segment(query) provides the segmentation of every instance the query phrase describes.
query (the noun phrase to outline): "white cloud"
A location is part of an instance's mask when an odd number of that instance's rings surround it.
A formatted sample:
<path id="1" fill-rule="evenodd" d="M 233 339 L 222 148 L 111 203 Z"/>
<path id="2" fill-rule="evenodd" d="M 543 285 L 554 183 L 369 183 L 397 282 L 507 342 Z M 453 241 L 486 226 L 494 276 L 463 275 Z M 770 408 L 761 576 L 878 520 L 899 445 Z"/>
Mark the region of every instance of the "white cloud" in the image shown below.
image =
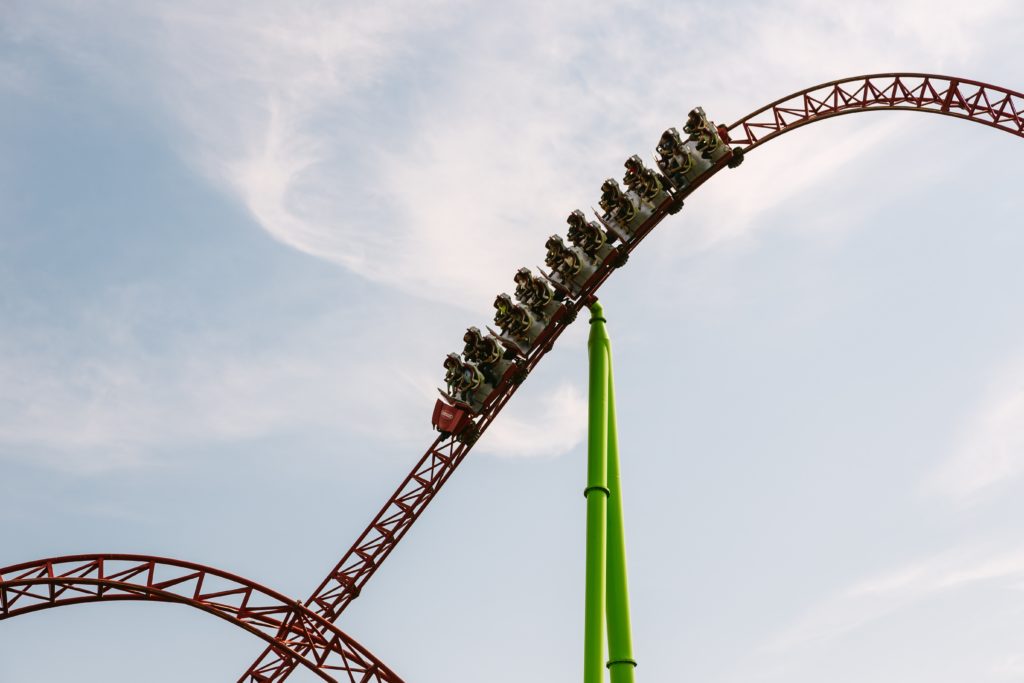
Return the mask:
<path id="1" fill-rule="evenodd" d="M 134 288 L 107 295 L 71 319 L 29 332 L 9 330 L 0 335 L 0 460 L 26 462 L 75 474 L 158 464 L 166 454 L 191 448 L 284 435 L 291 439 L 301 435 L 342 443 L 351 435 L 392 446 L 411 457 L 431 442 L 430 415 L 443 373 L 434 340 L 448 336 L 447 325 L 421 306 L 369 310 L 339 305 L 292 323 L 263 340 L 255 341 L 247 330 L 202 328 L 186 333 L 172 330 L 155 344 L 152 339 L 152 305 L 161 292 Z M 568 384 L 546 385 L 543 378 L 530 378 L 515 401 L 482 439 L 477 450 L 504 457 L 561 456 L 579 443 L 586 423 L 586 405 L 577 387 Z"/>
<path id="2" fill-rule="evenodd" d="M 748 243 L 773 210 L 789 202 L 812 196 L 815 187 L 837 179 L 868 151 L 896 138 L 900 131 L 908 130 L 910 123 L 903 117 L 868 119 L 838 138 L 828 135 L 831 131 L 796 134 L 783 146 L 766 146 L 757 150 L 740 170 L 730 173 L 728 182 L 712 182 L 690 201 L 695 224 L 675 237 L 680 253 L 691 253 L 727 245 Z M 863 207 L 843 207 L 842 218 L 854 223 Z M 816 226 L 819 221 L 809 219 L 808 224 Z"/>
<path id="3" fill-rule="evenodd" d="M 37 11 L 39 31 L 54 43 L 75 44 L 77 61 L 105 72 L 157 100 L 191 139 L 184 153 L 243 202 L 262 227 L 282 242 L 408 292 L 480 310 L 518 265 L 540 261 L 544 236 L 564 229 L 564 216 L 573 208 L 593 205 L 600 180 L 621 171 L 621 160 L 636 150 L 647 157 L 663 127 L 679 124 L 687 108 L 700 103 L 724 121 L 782 94 L 817 81 L 864 71 L 968 64 L 985 46 L 972 38 L 1006 19 L 1010 3 L 998 0 L 953 5 L 937 13 L 924 2 L 847 6 L 793 0 L 773 3 L 694 3 L 677 12 L 640 2 L 581 7 L 573 3 L 510 3 L 498 10 L 448 2 L 328 6 L 310 3 L 188 3 L 145 5 L 97 28 L 93 45 L 67 39 L 67 14 L 60 23 Z M 806 192 L 851 158 L 894 139 L 899 125 L 881 122 L 857 137 L 815 151 L 790 140 L 787 154 L 772 160 L 787 172 L 730 181 L 730 190 L 702 193 L 700 217 L 714 217 L 689 244 L 696 249 L 725 244 L 747 235 L 765 210 L 797 192 Z M 124 45 L 139 63 L 128 67 L 108 55 L 106 67 L 95 66 L 109 43 Z"/>
<path id="4" fill-rule="evenodd" d="M 582 441 L 587 427 L 587 401 L 580 389 L 570 384 L 562 384 L 553 390 L 531 399 L 521 397 L 509 406 L 480 439 L 478 449 L 482 452 L 510 458 L 526 457 L 559 456 L 569 451 Z"/>
<path id="5" fill-rule="evenodd" d="M 961 547 L 856 583 L 811 608 L 763 647 L 763 652 L 776 655 L 789 653 L 794 649 L 816 646 L 836 639 L 880 619 L 945 592 L 963 589 L 986 582 L 998 582 L 1001 587 L 1012 590 L 1024 577 L 1024 550 L 998 551 L 976 547 Z"/>
<path id="6" fill-rule="evenodd" d="M 368 358 L 355 351 L 323 350 L 312 357 L 293 346 L 243 353 L 192 340 L 189 350 L 157 355 L 122 346 L 117 353 L 55 365 L 46 353 L 3 354 L 0 369 L 0 459 L 27 461 L 77 474 L 150 464 L 160 452 L 211 443 L 244 441 L 272 435 L 315 431 L 322 434 L 355 434 L 416 449 L 429 443 L 429 416 L 439 378 L 423 372 L 419 357 L 406 362 Z M 577 388 L 566 383 L 551 390 L 535 390 L 509 407 L 481 440 L 478 450 L 503 457 L 559 456 L 581 442 L 586 422 L 586 402 Z"/>
<path id="7" fill-rule="evenodd" d="M 994 666 L 992 673 L 1000 678 L 1009 680 L 1018 681 L 1024 678 L 1024 654 L 1016 653 L 1005 657 Z"/>
<path id="8" fill-rule="evenodd" d="M 351 121 L 339 114 L 364 89 L 378 83 L 409 55 L 409 43 L 419 33 L 428 33 L 442 23 L 453 2 L 424 2 L 411 7 L 399 2 L 342 5 L 198 3 L 186 11 L 166 7 L 158 16 L 169 29 L 166 38 L 157 45 L 159 63 L 167 69 L 158 90 L 198 146 L 185 154 L 200 161 L 208 174 L 238 194 L 259 224 L 276 238 L 293 247 L 365 273 L 362 242 L 373 225 L 352 219 L 351 205 L 364 201 L 374 192 L 352 179 L 354 158 L 340 147 L 355 142 L 372 147 L 376 143 L 369 137 L 352 138 Z M 320 208 L 327 201 L 330 213 Z"/>
<path id="9" fill-rule="evenodd" d="M 522 397 L 503 411 L 501 418 L 495 421 L 480 441 L 479 450 L 505 457 L 531 457 L 560 455 L 572 449 L 582 441 L 586 430 L 587 402 L 578 388 L 570 384 L 562 384 L 554 390 L 533 399 Z"/>
<path id="10" fill-rule="evenodd" d="M 1001 369 L 980 406 L 962 428 L 953 454 L 925 479 L 924 486 L 927 491 L 948 497 L 961 504 L 975 503 L 999 485 L 1024 474 L 1024 362 L 1017 362 Z"/>
<path id="11" fill-rule="evenodd" d="M 1010 4 L 996 0 L 951 6 L 938 14 L 917 1 L 884 8 L 793 1 L 762 4 L 697 3 L 677 12 L 642 2 L 582 8 L 570 3 L 508 4 L 499 10 L 455 2 L 354 4 L 185 2 L 92 6 L 41 2 L 19 7 L 14 42 L 43 45 L 97 79 L 104 79 L 180 133 L 172 142 L 214 182 L 241 201 L 261 227 L 280 242 L 413 294 L 484 312 L 517 266 L 539 263 L 545 235 L 562 231 L 568 211 L 593 205 L 600 180 L 620 173 L 622 160 L 635 150 L 646 157 L 664 126 L 679 125 L 688 108 L 698 103 L 723 122 L 785 92 L 843 74 L 916 65 L 968 64 L 984 47 L 971 38 L 1004 19 Z M 134 355 L 76 364 L 69 374 L 52 370 L 41 355 L 4 368 L 12 387 L 18 381 L 34 398 L 8 411 L 4 438 L 54 447 L 106 448 L 116 461 L 146 445 L 190 438 L 187 430 L 228 439 L 327 419 L 328 406 L 366 406 L 363 393 L 321 387 L 320 402 L 290 402 L 324 366 L 288 355 L 294 348 L 231 358 L 212 349 L 202 362 Z M 786 173 L 730 173 L 728 185 L 709 187 L 680 218 L 696 227 L 677 237 L 684 251 L 744 242 L 772 206 L 815 187 L 866 150 L 890 143 L 904 124 L 895 118 L 863 125 L 858 136 L 817 148 L 796 133 L 781 152 L 758 151 L 764 167 L 784 167 Z M 535 402 L 537 414 L 504 415 L 481 446 L 494 452 L 536 454 L 572 448 L 580 439 L 582 400 L 569 386 Z M 327 371 L 372 383 L 380 376 L 401 377 L 402 398 L 418 406 L 436 383 L 435 374 L 379 361 L 343 368 L 327 362 Z M 68 416 L 65 431 L 50 428 L 58 415 Z M 381 348 L 377 337 L 362 340 L 370 348 Z M 169 413 L 185 427 L 167 427 Z M 251 405 L 235 400 L 268 395 Z M 155 395 L 166 375 L 174 380 Z"/>
<path id="12" fill-rule="evenodd" d="M 250 440 L 273 435 L 311 433 L 334 440 L 352 434 L 417 449 L 428 439 L 431 377 L 424 362 L 427 351 L 410 353 L 406 336 L 393 334 L 386 324 L 338 307 L 295 324 L 266 342 L 253 343 L 245 330 L 206 329 L 186 334 L 170 334 L 157 345 L 146 335 L 147 312 L 159 292 L 147 292 L 107 297 L 72 320 L 26 334 L 9 332 L 0 336 L 0 458 L 33 463 L 76 473 L 150 464 L 170 451 L 203 445 Z"/>
<path id="13" fill-rule="evenodd" d="M 157 451 L 214 442 L 250 439 L 325 422 L 327 406 L 343 407 L 345 396 L 310 395 L 310 391 L 323 391 L 314 369 L 301 361 L 275 355 L 267 357 L 236 357 L 213 354 L 207 347 L 188 358 L 145 355 L 137 351 L 121 355 L 85 358 L 57 366 L 41 355 L 5 356 L 0 371 L 3 380 L 0 401 L 7 408 L 0 419 L 0 456 L 6 459 L 24 460 L 73 472 L 87 472 L 145 464 Z"/>

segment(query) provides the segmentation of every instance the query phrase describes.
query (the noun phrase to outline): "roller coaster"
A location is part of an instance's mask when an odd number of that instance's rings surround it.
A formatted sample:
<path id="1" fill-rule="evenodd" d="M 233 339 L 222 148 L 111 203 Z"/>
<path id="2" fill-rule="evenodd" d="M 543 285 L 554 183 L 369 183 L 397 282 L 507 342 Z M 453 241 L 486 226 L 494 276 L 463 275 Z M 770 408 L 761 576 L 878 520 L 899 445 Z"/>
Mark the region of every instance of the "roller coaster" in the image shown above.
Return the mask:
<path id="1" fill-rule="evenodd" d="M 401 678 L 334 624 L 436 496 L 492 422 L 583 307 L 594 304 L 599 288 L 664 218 L 679 211 L 688 196 L 724 168 L 736 168 L 751 151 L 785 133 L 814 122 L 856 112 L 904 110 L 938 114 L 973 121 L 1024 138 L 1024 94 L 969 79 L 919 73 L 886 73 L 846 78 L 810 87 L 767 104 L 728 126 L 713 124 L 699 107 L 691 112 L 683 127 L 684 136 L 670 127 L 657 144 L 656 171 L 646 167 L 638 155 L 627 159 L 623 190 L 615 179 L 605 180 L 593 222 L 577 209 L 568 216 L 570 246 L 557 234 L 547 240 L 546 270 L 537 275 L 525 268 L 515 273 L 515 298 L 503 293 L 494 301 L 496 330 L 470 327 L 463 337 L 464 351 L 445 358 L 445 384 L 431 417 L 437 436 L 350 548 L 303 603 L 240 577 L 194 563 L 148 556 L 104 554 L 50 558 L 0 568 L 0 620 L 54 607 L 93 602 L 140 600 L 182 604 L 202 610 L 238 626 L 266 642 L 266 649 L 237 680 L 260 683 L 285 680 L 297 667 L 305 667 L 325 681 L 401 683 Z"/>

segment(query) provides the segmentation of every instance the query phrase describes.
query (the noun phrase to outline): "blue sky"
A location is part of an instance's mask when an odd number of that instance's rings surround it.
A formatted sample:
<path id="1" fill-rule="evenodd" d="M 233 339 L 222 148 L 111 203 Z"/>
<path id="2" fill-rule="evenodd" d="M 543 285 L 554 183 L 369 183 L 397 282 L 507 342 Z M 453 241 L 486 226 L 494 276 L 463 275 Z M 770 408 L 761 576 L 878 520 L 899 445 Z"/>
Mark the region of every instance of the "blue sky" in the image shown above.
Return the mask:
<path id="1" fill-rule="evenodd" d="M 1024 9 L 1014 2 L 839 4 L 806 1 L 713 3 L 379 3 L 0 2 L 0 565 L 77 552 L 146 552 L 213 565 L 303 598 L 319 582 L 432 439 L 428 420 L 445 353 L 458 348 L 464 327 L 488 322 L 490 303 L 518 267 L 541 262 L 545 237 L 563 231 L 567 212 L 596 204 L 599 184 L 698 105 L 726 124 L 785 93 L 845 75 L 897 70 L 949 73 L 1023 90 Z M 787 135 L 704 188 L 651 236 L 602 291 L 614 354 L 639 679 L 805 683 L 1015 681 L 1024 676 L 1024 324 L 1019 312 L 1024 234 L 1019 228 L 1024 142 L 997 131 L 941 117 L 891 113 L 839 118 Z M 567 333 L 339 624 L 411 682 L 559 682 L 579 677 L 582 636 L 585 324 Z M 45 611 L 0 624 L 0 681 L 233 680 L 263 648 L 244 632 L 183 607 L 125 604 Z"/>

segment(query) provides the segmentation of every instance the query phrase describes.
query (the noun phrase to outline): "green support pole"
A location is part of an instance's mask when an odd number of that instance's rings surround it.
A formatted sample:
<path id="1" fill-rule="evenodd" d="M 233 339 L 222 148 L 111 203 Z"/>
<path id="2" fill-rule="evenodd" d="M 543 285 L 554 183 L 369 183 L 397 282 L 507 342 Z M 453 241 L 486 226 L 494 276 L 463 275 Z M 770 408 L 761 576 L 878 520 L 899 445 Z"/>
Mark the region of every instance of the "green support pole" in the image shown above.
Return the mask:
<path id="1" fill-rule="evenodd" d="M 608 426 L 607 396 L 609 363 L 608 338 L 600 305 L 595 302 L 591 307 L 591 328 L 588 342 L 589 360 L 588 477 L 585 491 L 587 511 L 584 659 L 584 683 L 602 683 L 604 679 L 604 631 L 605 621 L 607 510 L 609 494 L 607 483 L 607 448 Z"/>
<path id="2" fill-rule="evenodd" d="M 614 392 L 610 342 L 608 344 L 607 404 L 608 408 L 607 425 L 608 429 L 607 442 L 608 455 L 607 460 L 608 484 L 610 491 L 607 516 L 607 568 L 606 609 L 608 636 L 608 661 L 611 683 L 634 683 L 636 662 L 633 657 L 631 637 L 621 485 L 619 466 Z"/>

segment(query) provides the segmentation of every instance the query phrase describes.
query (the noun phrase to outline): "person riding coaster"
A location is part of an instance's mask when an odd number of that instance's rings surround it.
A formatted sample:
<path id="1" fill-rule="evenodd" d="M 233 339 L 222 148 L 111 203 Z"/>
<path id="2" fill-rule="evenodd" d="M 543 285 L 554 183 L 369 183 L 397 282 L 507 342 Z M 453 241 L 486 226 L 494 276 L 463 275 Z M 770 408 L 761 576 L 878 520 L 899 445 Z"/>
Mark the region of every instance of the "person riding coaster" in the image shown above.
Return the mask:
<path id="1" fill-rule="evenodd" d="M 714 130 L 701 106 L 697 107 L 692 110 L 688 113 L 687 121 L 684 125 L 684 130 L 690 137 L 691 142 L 697 139 L 696 135 L 699 131 Z"/>
<path id="2" fill-rule="evenodd" d="M 664 132 L 657 148 L 659 156 L 658 167 L 680 189 L 684 188 L 709 169 L 728 152 L 728 147 L 722 143 L 717 131 L 708 124 L 710 132 L 698 128 L 683 142 L 675 128 L 670 128 Z M 689 131 L 690 122 L 687 126 Z"/>
<path id="3" fill-rule="evenodd" d="M 689 140 L 696 143 L 696 149 L 700 152 L 702 158 L 715 162 L 727 153 L 728 148 L 723 142 L 716 127 L 706 116 L 702 108 L 698 107 L 689 113 L 687 122 L 683 130 L 689 134 Z"/>
<path id="4" fill-rule="evenodd" d="M 551 286 L 540 277 L 536 276 L 527 268 L 523 267 L 519 269 L 514 277 L 516 285 L 514 295 L 517 300 L 533 312 L 546 317 L 551 311 L 547 310 L 555 297 L 555 293 Z"/>
<path id="5" fill-rule="evenodd" d="M 632 155 L 625 163 L 626 172 L 624 178 L 627 188 L 637 194 L 641 199 L 649 204 L 656 204 L 665 197 L 665 191 L 661 180 L 656 173 L 646 167 L 638 155 Z"/>
<path id="6" fill-rule="evenodd" d="M 662 135 L 656 148 L 656 152 L 663 158 L 672 156 L 680 153 L 683 148 L 683 142 L 676 128 L 673 127 L 666 130 Z"/>
<path id="7" fill-rule="evenodd" d="M 569 226 L 567 235 L 570 241 L 588 257 L 595 261 L 603 260 L 611 250 L 609 243 L 616 239 L 615 235 L 607 233 L 596 223 L 587 220 L 585 214 L 579 210 L 575 210 L 566 218 Z"/>
<path id="8" fill-rule="evenodd" d="M 658 161 L 659 168 L 678 186 L 683 187 L 694 170 L 695 160 L 693 156 L 684 144 L 675 128 L 670 128 L 664 132 L 656 150 L 660 157 Z"/>
<path id="9" fill-rule="evenodd" d="M 532 341 L 531 332 L 535 321 L 526 309 L 514 303 L 508 294 L 502 293 L 495 298 L 494 305 L 495 311 L 494 322 L 498 325 L 502 335 L 509 338 L 521 346 L 524 341 L 527 348 Z"/>
<path id="10" fill-rule="evenodd" d="M 595 272 L 600 264 L 598 259 L 589 259 L 582 251 L 574 247 L 567 247 L 560 236 L 556 234 L 549 237 L 546 243 L 547 253 L 545 257 L 545 264 L 552 269 L 551 278 L 567 290 L 573 296 L 579 294 L 583 286 Z"/>
<path id="11" fill-rule="evenodd" d="M 565 245 L 560 235 L 554 234 L 549 237 L 545 244 L 547 251 L 545 258 L 545 265 L 552 269 L 553 273 L 558 275 L 560 280 L 563 284 L 571 281 L 580 271 L 582 267 L 582 262 L 578 254 Z"/>
<path id="12" fill-rule="evenodd" d="M 488 383 L 497 386 L 508 368 L 512 364 L 509 358 L 514 353 L 508 351 L 494 335 L 484 335 L 476 326 L 467 328 L 463 338 L 465 345 L 463 352 L 463 356 L 466 360 L 475 364 L 484 375 Z"/>
<path id="13" fill-rule="evenodd" d="M 711 130 L 703 130 L 698 133 L 696 145 L 697 150 L 701 152 L 701 157 L 709 160 L 713 159 L 716 151 L 721 144 L 717 131 Z"/>
<path id="14" fill-rule="evenodd" d="M 485 396 L 479 396 L 479 389 L 489 389 L 490 385 L 487 381 L 482 371 L 472 363 L 462 361 L 457 353 L 448 353 L 443 365 L 446 371 L 445 382 L 450 397 L 468 405 L 475 411 L 481 407 Z"/>
<path id="15" fill-rule="evenodd" d="M 463 338 L 465 345 L 463 352 L 463 356 L 466 360 L 474 363 L 481 367 L 494 364 L 501 360 L 505 357 L 506 352 L 497 339 L 491 335 L 484 335 L 476 326 L 467 328 Z"/>
<path id="16" fill-rule="evenodd" d="M 605 211 L 605 218 L 614 221 L 623 227 L 628 227 L 636 214 L 636 206 L 622 191 L 616 179 L 608 178 L 601 186 L 601 198 L 598 205 Z"/>

